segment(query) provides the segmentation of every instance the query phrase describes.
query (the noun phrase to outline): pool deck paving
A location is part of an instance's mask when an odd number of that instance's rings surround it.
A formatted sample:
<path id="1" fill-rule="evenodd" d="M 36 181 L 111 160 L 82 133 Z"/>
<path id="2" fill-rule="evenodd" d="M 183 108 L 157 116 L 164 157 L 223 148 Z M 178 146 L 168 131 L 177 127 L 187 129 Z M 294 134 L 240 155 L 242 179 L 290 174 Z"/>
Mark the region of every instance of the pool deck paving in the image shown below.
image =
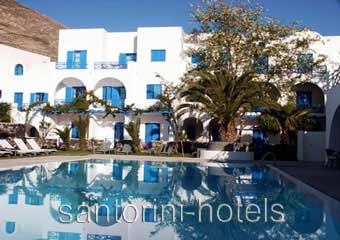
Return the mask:
<path id="1" fill-rule="evenodd" d="M 340 201 L 340 170 L 327 168 L 321 163 L 301 162 L 284 161 L 274 162 L 263 162 L 255 161 L 251 162 L 239 161 L 227 162 L 230 163 L 236 163 L 241 164 L 246 163 L 269 164 L 294 177 L 321 192 L 339 201 Z M 0 169 L 17 168 L 27 167 L 39 164 L 58 162 L 66 162 L 90 160 L 96 159 L 97 160 L 106 160 L 110 159 L 114 160 L 139 161 L 176 162 L 191 163 L 208 163 L 212 161 L 202 159 L 192 158 L 150 156 L 120 155 L 107 155 L 99 154 L 101 155 L 93 154 L 95 155 L 77 156 L 47 156 L 11 159 L 4 159 L 0 161 Z"/>
<path id="2" fill-rule="evenodd" d="M 325 194 L 339 201 L 340 201 L 340 169 L 335 169 L 327 168 L 321 163 L 296 162 L 292 163 L 286 162 L 287 163 L 281 162 L 277 162 L 272 164 L 272 165 L 303 182 L 304 183 Z"/>

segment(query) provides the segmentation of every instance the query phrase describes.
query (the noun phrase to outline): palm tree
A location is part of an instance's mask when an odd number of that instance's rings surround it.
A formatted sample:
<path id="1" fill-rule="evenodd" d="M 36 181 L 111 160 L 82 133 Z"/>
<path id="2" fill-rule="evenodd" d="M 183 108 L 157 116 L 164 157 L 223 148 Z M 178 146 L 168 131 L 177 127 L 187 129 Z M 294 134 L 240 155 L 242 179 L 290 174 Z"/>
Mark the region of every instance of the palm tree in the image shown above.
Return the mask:
<path id="1" fill-rule="evenodd" d="M 71 128 L 69 127 L 65 127 L 63 130 L 61 129 L 56 128 L 55 131 L 55 132 L 62 140 L 64 144 L 65 148 L 65 150 L 68 150 L 70 147 L 70 140 Z"/>
<path id="2" fill-rule="evenodd" d="M 262 113 L 262 114 L 258 120 L 258 124 L 260 129 L 265 132 L 270 133 L 277 134 L 281 132 L 281 144 L 291 144 L 291 138 L 292 134 L 299 130 L 308 130 L 313 124 L 311 117 L 313 111 L 308 109 L 304 110 L 298 109 L 295 105 L 291 104 L 283 105 L 277 104 Z"/>
<path id="3" fill-rule="evenodd" d="M 238 138 L 235 123 L 236 119 L 246 112 L 257 106 L 263 105 L 265 101 L 264 84 L 255 80 L 256 73 L 252 71 L 246 71 L 241 75 L 239 76 L 226 70 L 212 71 L 200 69 L 200 70 L 192 73 L 189 75 L 195 77 L 186 80 L 184 90 L 181 95 L 185 100 L 185 104 L 180 104 L 178 108 L 179 115 L 182 115 L 186 113 L 196 111 L 201 114 L 206 115 L 206 119 L 211 119 L 218 127 L 219 139 L 224 142 L 231 143 L 235 142 Z"/>
<path id="4" fill-rule="evenodd" d="M 139 136 L 140 132 L 141 119 L 138 116 L 135 122 L 130 122 L 124 126 L 126 130 L 132 139 L 132 142 L 134 150 L 136 153 L 140 153 L 141 152 L 140 135 Z"/>

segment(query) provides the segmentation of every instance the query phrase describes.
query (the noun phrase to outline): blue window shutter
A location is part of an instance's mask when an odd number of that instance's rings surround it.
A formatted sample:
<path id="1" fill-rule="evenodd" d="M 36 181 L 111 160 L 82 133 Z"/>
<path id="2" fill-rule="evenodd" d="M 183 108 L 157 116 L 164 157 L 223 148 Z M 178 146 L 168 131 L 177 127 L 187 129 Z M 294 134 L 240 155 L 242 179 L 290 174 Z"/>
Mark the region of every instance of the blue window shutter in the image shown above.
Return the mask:
<path id="1" fill-rule="evenodd" d="M 30 104 L 32 104 L 36 102 L 36 94 L 35 93 L 31 93 L 30 96 Z"/>
<path id="2" fill-rule="evenodd" d="M 127 65 L 127 55 L 125 53 L 121 53 L 119 56 L 119 64 L 125 65 L 126 63 Z"/>
<path id="3" fill-rule="evenodd" d="M 48 102 L 48 93 L 44 93 L 44 98 L 43 102 L 46 103 Z"/>
<path id="4" fill-rule="evenodd" d="M 107 88 L 109 88 L 105 86 L 101 89 L 103 89 L 103 94 L 102 99 L 104 100 L 108 100 L 107 92 Z"/>
<path id="5" fill-rule="evenodd" d="M 66 87 L 65 103 L 71 103 L 73 101 L 74 97 L 74 91 L 73 87 Z"/>
<path id="6" fill-rule="evenodd" d="M 73 64 L 74 52 L 72 51 L 68 51 L 67 54 L 67 61 L 66 66 L 67 64 L 67 69 L 73 69 Z"/>
<path id="7" fill-rule="evenodd" d="M 119 90 L 119 92 L 121 99 L 125 100 L 126 98 L 126 91 L 125 87 L 120 87 Z"/>
<path id="8" fill-rule="evenodd" d="M 82 69 L 86 69 L 87 67 L 87 51 L 85 50 L 83 51 L 81 51 L 80 54 L 80 68 Z"/>
<path id="9" fill-rule="evenodd" d="M 154 99 L 154 85 L 149 84 L 148 86 L 147 84 L 147 99 Z"/>
<path id="10" fill-rule="evenodd" d="M 166 60 L 166 50 L 151 50 L 151 61 L 154 62 L 165 62 Z"/>
<path id="11" fill-rule="evenodd" d="M 15 222 L 6 222 L 6 233 L 9 234 L 13 234 L 15 232 L 15 228 L 16 224 Z"/>
<path id="12" fill-rule="evenodd" d="M 152 133 L 152 124 L 147 123 L 146 125 L 145 123 L 145 142 L 147 145 L 151 145 L 150 144 L 152 140 L 151 131 Z"/>
<path id="13" fill-rule="evenodd" d="M 23 93 L 15 93 L 14 96 L 14 103 L 16 103 L 18 107 L 19 111 L 20 110 L 22 109 L 23 101 Z"/>
<path id="14" fill-rule="evenodd" d="M 162 85 L 158 84 L 156 85 L 154 85 L 154 97 L 157 98 L 162 94 Z"/>
<path id="15" fill-rule="evenodd" d="M 119 88 L 117 87 L 112 87 L 111 89 L 112 93 L 111 91 L 112 101 L 112 106 L 117 107 L 122 107 L 123 103 L 121 98 L 120 95 Z"/>

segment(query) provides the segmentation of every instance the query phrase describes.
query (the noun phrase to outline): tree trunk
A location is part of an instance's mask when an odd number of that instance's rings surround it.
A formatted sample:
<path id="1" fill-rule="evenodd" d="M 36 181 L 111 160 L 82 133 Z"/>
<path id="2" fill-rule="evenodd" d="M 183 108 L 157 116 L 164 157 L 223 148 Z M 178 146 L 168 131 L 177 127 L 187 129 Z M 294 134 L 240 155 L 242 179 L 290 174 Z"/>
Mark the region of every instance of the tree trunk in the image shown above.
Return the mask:
<path id="1" fill-rule="evenodd" d="M 234 143 L 239 140 L 239 136 L 235 125 L 235 120 L 233 119 L 231 120 L 225 120 L 220 123 L 219 130 L 219 136 L 221 140 L 222 141 L 228 143 L 226 144 L 230 144 Z"/>
<path id="2" fill-rule="evenodd" d="M 282 130 L 281 137 L 281 144 L 285 145 L 289 145 L 290 141 L 289 139 L 290 139 L 288 130 Z"/>

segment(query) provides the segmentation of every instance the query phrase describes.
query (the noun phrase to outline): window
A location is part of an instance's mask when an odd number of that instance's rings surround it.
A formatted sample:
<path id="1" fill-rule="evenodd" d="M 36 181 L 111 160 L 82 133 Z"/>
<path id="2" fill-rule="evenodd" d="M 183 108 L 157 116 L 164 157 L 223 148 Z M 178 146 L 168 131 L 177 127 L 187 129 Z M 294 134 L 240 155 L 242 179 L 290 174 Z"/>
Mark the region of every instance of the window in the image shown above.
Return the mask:
<path id="1" fill-rule="evenodd" d="M 2 97 L 2 90 L 0 90 L 0 100 Z"/>
<path id="2" fill-rule="evenodd" d="M 15 75 L 18 76 L 22 76 L 24 72 L 24 69 L 22 64 L 17 64 L 15 67 Z"/>
<path id="3" fill-rule="evenodd" d="M 65 103 L 70 103 L 76 98 L 82 95 L 86 92 L 86 87 L 66 87 L 65 90 Z"/>
<path id="4" fill-rule="evenodd" d="M 15 228 L 16 224 L 15 222 L 6 222 L 6 233 L 9 234 L 13 234 L 15 232 Z"/>
<path id="5" fill-rule="evenodd" d="M 87 51 L 85 50 L 79 50 L 75 51 L 68 51 L 67 54 L 67 64 L 66 62 L 67 69 L 86 69 L 87 67 Z"/>
<path id="6" fill-rule="evenodd" d="M 147 86 L 147 99 L 157 99 L 162 93 L 162 86 L 159 84 L 150 84 L 148 85 Z"/>
<path id="7" fill-rule="evenodd" d="M 300 73 L 312 73 L 313 69 L 312 67 L 313 59 L 313 54 L 309 53 L 307 54 L 302 54 L 298 55 L 298 63 L 297 72 Z"/>
<path id="8" fill-rule="evenodd" d="M 151 61 L 154 62 L 165 62 L 166 60 L 166 50 L 151 50 Z"/>
<path id="9" fill-rule="evenodd" d="M 254 63 L 254 65 L 256 73 L 261 74 L 262 74 L 266 73 L 269 67 L 269 57 L 266 55 L 262 55 L 257 57 L 256 56 Z"/>
<path id="10" fill-rule="evenodd" d="M 30 104 L 32 104 L 38 102 L 43 103 L 47 103 L 48 101 L 48 93 L 44 93 L 38 92 L 36 93 L 31 93 L 30 100 Z"/>
<path id="11" fill-rule="evenodd" d="M 299 109 L 307 109 L 312 107 L 312 92 L 304 91 L 298 91 L 297 94 L 297 105 Z"/>
<path id="12" fill-rule="evenodd" d="M 122 107 L 125 105 L 126 93 L 125 87 L 118 87 L 104 86 L 103 89 L 103 100 L 105 100 L 114 107 Z"/>

